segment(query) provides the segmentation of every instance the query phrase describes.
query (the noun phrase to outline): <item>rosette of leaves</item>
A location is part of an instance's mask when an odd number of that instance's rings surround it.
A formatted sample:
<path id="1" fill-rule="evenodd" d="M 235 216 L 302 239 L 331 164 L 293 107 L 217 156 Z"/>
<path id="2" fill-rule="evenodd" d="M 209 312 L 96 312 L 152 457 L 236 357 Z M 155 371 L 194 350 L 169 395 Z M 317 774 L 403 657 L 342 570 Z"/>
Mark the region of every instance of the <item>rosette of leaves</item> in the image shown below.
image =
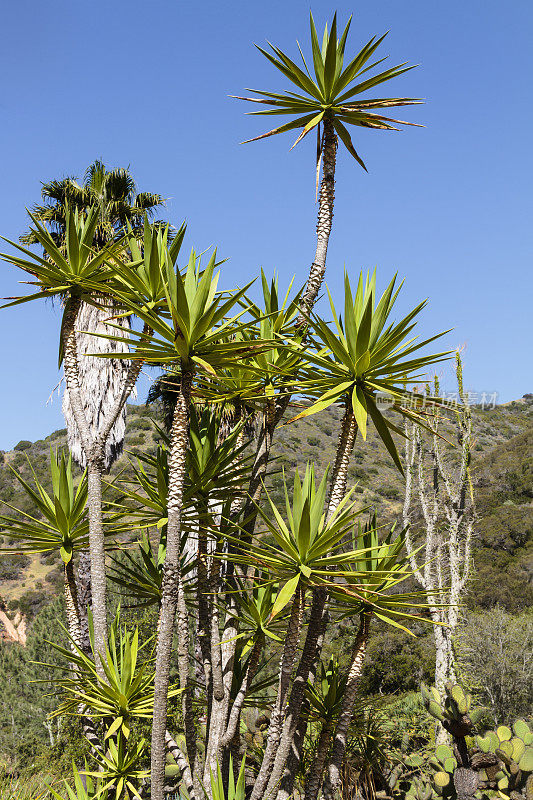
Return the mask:
<path id="1" fill-rule="evenodd" d="M 386 36 L 374 37 L 351 59 L 345 64 L 345 50 L 352 17 L 338 39 L 336 13 L 329 30 L 326 24 L 320 45 L 312 13 L 310 17 L 312 60 L 310 68 L 299 46 L 303 69 L 278 48 L 269 43 L 271 53 L 257 45 L 259 51 L 296 87 L 297 91 L 273 92 L 258 90 L 250 90 L 257 96 L 235 98 L 265 105 L 266 108 L 250 113 L 254 115 L 280 116 L 289 117 L 290 121 L 248 141 L 254 141 L 288 131 L 302 129 L 293 147 L 312 130 L 317 128 L 318 138 L 318 155 L 321 150 L 320 125 L 331 125 L 348 151 L 366 171 L 365 165 L 353 145 L 347 126 L 384 130 L 398 130 L 397 124 L 414 124 L 390 118 L 375 112 L 388 108 L 415 104 L 422 101 L 403 97 L 380 99 L 359 98 L 362 94 L 412 69 L 404 63 L 371 75 L 367 74 L 386 59 L 371 60 Z"/>
<path id="2" fill-rule="evenodd" d="M 380 537 L 380 530 L 374 513 L 364 525 L 358 524 L 356 529 L 352 530 L 351 551 L 353 555 L 346 571 L 343 572 L 343 581 L 332 590 L 331 595 L 336 601 L 341 617 L 351 617 L 354 613 L 374 615 L 380 620 L 409 634 L 414 635 L 403 623 L 408 621 L 431 622 L 420 614 L 428 608 L 425 592 L 400 592 L 397 588 L 412 575 L 409 565 L 409 558 L 405 550 L 405 529 L 396 534 L 395 525 L 385 535 Z"/>
<path id="3" fill-rule="evenodd" d="M 120 609 L 109 629 L 108 641 L 105 654 L 100 654 L 104 677 L 100 677 L 95 666 L 94 639 L 91 632 L 92 659 L 74 644 L 74 652 L 52 643 L 53 648 L 73 665 L 73 671 L 66 677 L 56 679 L 55 683 L 63 690 L 65 696 L 53 715 L 71 714 L 78 715 L 82 708 L 84 716 L 103 722 L 106 740 L 116 737 L 119 741 L 130 737 L 132 722 L 136 719 L 150 719 L 153 713 L 154 689 L 154 673 L 152 660 L 148 657 L 141 661 L 139 655 L 149 642 L 139 645 L 139 635 L 136 627 L 132 632 L 120 623 Z M 181 691 L 175 687 L 169 691 L 169 696 L 176 696 Z"/>
<path id="4" fill-rule="evenodd" d="M 109 800 L 130 800 L 134 798 L 141 798 L 140 784 L 143 779 L 149 776 L 149 770 L 138 767 L 146 751 L 146 741 L 142 739 L 135 743 L 130 743 L 121 736 L 117 741 L 109 740 L 106 753 L 100 753 L 97 757 L 99 771 L 88 771 L 84 774 L 98 779 L 103 785 L 98 796 L 106 792 Z"/>
<path id="5" fill-rule="evenodd" d="M 211 800 L 245 800 L 245 778 L 246 758 L 243 758 L 236 781 L 235 781 L 232 756 L 230 756 L 229 763 L 229 772 L 226 786 L 224 782 L 220 765 L 217 760 L 217 767 L 215 775 L 211 770 L 210 776 L 211 794 Z"/>
<path id="6" fill-rule="evenodd" d="M 38 479 L 32 464 L 28 461 L 33 476 L 34 488 L 14 469 L 9 465 L 11 471 L 41 517 L 34 516 L 6 502 L 4 504 L 17 514 L 16 516 L 0 515 L 0 523 L 10 538 L 17 543 L 16 549 L 10 548 L 1 552 L 42 553 L 57 551 L 65 564 L 69 563 L 74 553 L 88 547 L 88 538 L 89 528 L 86 508 L 87 498 L 87 474 L 83 473 L 76 488 L 73 474 L 71 456 L 66 457 L 64 451 L 50 452 L 49 462 L 51 485 L 50 494 Z"/>
<path id="7" fill-rule="evenodd" d="M 313 465 L 307 462 L 303 480 L 295 470 L 292 495 L 290 499 L 285 473 L 283 479 L 285 498 L 285 516 L 278 508 L 266 489 L 267 507 L 256 507 L 270 539 L 260 535 L 257 542 L 243 544 L 238 540 L 228 536 L 236 552 L 233 558 L 241 563 L 255 567 L 269 574 L 271 581 L 279 582 L 280 587 L 271 613 L 273 617 L 285 608 L 299 590 L 304 591 L 312 585 L 332 585 L 336 572 L 349 565 L 354 558 L 354 552 L 343 552 L 341 543 L 351 529 L 356 511 L 348 493 L 328 520 L 324 509 L 329 469 L 326 469 L 321 481 L 317 484 Z"/>
<path id="8" fill-rule="evenodd" d="M 364 280 L 361 272 L 356 290 L 353 295 L 347 272 L 344 279 L 344 317 L 338 314 L 328 289 L 334 328 L 315 314 L 311 315 L 312 332 L 310 338 L 314 351 L 307 344 L 302 355 L 310 367 L 301 371 L 301 392 L 317 398 L 311 405 L 293 418 L 291 422 L 314 414 L 336 403 L 351 407 L 360 433 L 366 439 L 368 416 L 401 473 L 403 469 L 391 431 L 403 436 L 402 430 L 393 424 L 380 407 L 380 399 L 384 399 L 390 409 L 427 427 L 428 412 L 426 406 L 440 402 L 438 398 L 423 397 L 407 388 L 426 378 L 426 369 L 450 357 L 448 352 L 420 355 L 419 351 L 443 335 L 442 333 L 422 341 L 411 335 L 416 325 L 416 319 L 427 303 L 420 303 L 398 322 L 388 322 L 402 285 L 395 290 L 396 277 L 392 280 L 380 299 L 376 302 L 376 272 Z"/>
<path id="9" fill-rule="evenodd" d="M 47 784 L 47 788 L 55 800 L 108 800 L 109 796 L 108 789 L 102 789 L 102 776 L 99 772 L 96 782 L 91 775 L 84 772 L 80 773 L 74 763 L 72 763 L 73 771 L 74 786 L 72 787 L 64 780 L 65 790 L 65 794 L 60 794 L 51 786 Z"/>

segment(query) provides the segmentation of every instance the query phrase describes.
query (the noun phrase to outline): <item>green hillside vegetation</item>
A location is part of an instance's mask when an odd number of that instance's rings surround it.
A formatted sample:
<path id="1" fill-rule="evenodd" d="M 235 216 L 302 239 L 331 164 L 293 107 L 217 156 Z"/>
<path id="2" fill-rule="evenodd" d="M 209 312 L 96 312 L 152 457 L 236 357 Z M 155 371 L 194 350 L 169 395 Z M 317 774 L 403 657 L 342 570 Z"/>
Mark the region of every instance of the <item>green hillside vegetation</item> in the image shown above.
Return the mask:
<path id="1" fill-rule="evenodd" d="M 476 439 L 472 465 L 479 519 L 476 529 L 475 570 L 467 600 L 470 609 L 488 609 L 498 605 L 512 613 L 533 606 L 533 396 L 529 395 L 521 400 L 492 408 L 474 407 L 474 427 Z M 333 406 L 317 415 L 281 427 L 275 441 L 270 480 L 273 500 L 282 500 L 280 474 L 283 469 L 291 473 L 296 466 L 302 471 L 307 460 L 312 460 L 320 476 L 326 465 L 334 460 L 341 410 Z M 403 482 L 383 444 L 372 427 L 365 442 L 356 442 L 349 469 L 349 487 L 354 487 L 361 507 L 377 508 L 383 521 L 392 522 L 399 518 L 403 497 Z M 11 610 L 18 608 L 30 618 L 61 590 L 63 569 L 58 558 L 45 554 L 41 556 L 3 555 L 0 560 L 0 592 Z M 26 479 L 31 479 L 31 467 L 42 483 L 47 484 L 49 449 L 66 446 L 66 431 L 60 428 L 45 439 L 31 443 L 23 440 L 11 451 L 3 452 L 0 467 L 0 499 L 30 512 L 28 500 L 8 467 L 15 469 Z M 124 454 L 112 468 L 110 479 L 122 473 L 127 475 L 128 461 L 137 452 L 151 452 L 155 447 L 157 432 L 152 419 L 159 419 L 157 406 L 130 405 Z M 292 408 L 286 418 L 294 416 Z M 400 437 L 394 436 L 400 448 Z"/>
<path id="2" fill-rule="evenodd" d="M 533 397 L 494 408 L 474 408 L 475 446 L 472 465 L 479 516 L 475 546 L 475 568 L 463 616 L 463 627 L 458 646 L 463 682 L 475 692 L 479 701 L 493 707 L 489 722 L 504 722 L 529 713 L 533 702 L 530 665 L 518 657 L 528 641 L 533 642 L 533 517 L 531 466 L 533 431 Z M 76 724 L 46 723 L 46 715 L 54 709 L 55 699 L 49 696 L 50 683 L 34 684 L 44 676 L 34 661 L 57 662 L 57 656 L 46 642 L 50 625 L 62 616 L 62 564 L 57 557 L 46 555 L 2 555 L 0 562 L 0 592 L 12 614 L 17 609 L 29 620 L 28 645 L 23 649 L 7 641 L 0 642 L 0 687 L 3 705 L 0 738 L 1 763 L 8 772 L 30 763 L 30 772 L 42 770 L 50 757 L 59 772 L 82 742 Z M 409 737 L 413 749 L 431 740 L 432 719 L 423 707 L 418 692 L 421 681 L 433 682 L 434 648 L 431 632 L 423 625 L 414 625 L 415 639 L 378 622 L 371 637 L 361 687 L 365 695 L 376 698 L 375 722 L 390 746 L 404 746 Z M 311 417 L 280 428 L 269 480 L 272 498 L 281 501 L 281 472 L 304 468 L 308 459 L 315 463 L 319 475 L 334 456 L 341 410 L 333 406 L 318 417 Z M 384 521 L 399 520 L 403 498 L 403 481 L 373 429 L 366 443 L 356 443 L 349 469 L 349 484 L 354 487 L 360 506 L 376 508 Z M 43 440 L 19 443 L 13 450 L 2 454 L 0 469 L 0 499 L 24 508 L 27 500 L 8 466 L 14 467 L 25 479 L 31 479 L 31 467 L 45 486 L 48 479 L 47 462 L 50 449 L 66 445 L 66 430 L 58 430 Z M 152 420 L 160 418 L 158 406 L 130 405 L 124 456 L 115 464 L 108 479 L 127 475 L 128 461 L 136 453 L 154 450 L 158 434 Z M 355 630 L 349 619 L 341 623 L 333 639 L 327 641 L 326 652 L 337 657 L 342 664 L 354 638 Z M 396 729 L 393 734 L 381 720 L 394 713 Z M 461 643 L 478 642 L 474 648 Z M 10 544 L 4 531 L 4 545 Z"/>

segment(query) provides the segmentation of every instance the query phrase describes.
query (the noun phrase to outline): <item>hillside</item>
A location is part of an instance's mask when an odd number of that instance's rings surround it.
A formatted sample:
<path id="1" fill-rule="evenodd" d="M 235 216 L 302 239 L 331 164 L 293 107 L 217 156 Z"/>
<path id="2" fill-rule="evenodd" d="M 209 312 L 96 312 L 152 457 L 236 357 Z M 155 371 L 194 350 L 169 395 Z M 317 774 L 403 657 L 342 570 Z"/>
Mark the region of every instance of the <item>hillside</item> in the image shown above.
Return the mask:
<path id="1" fill-rule="evenodd" d="M 533 604 L 533 396 L 528 395 L 521 400 L 493 408 L 473 408 L 476 442 L 473 454 L 472 471 L 480 520 L 476 530 L 475 553 L 476 566 L 468 600 L 470 607 L 489 608 L 497 604 L 513 612 Z M 271 481 L 274 498 L 279 496 L 279 473 L 283 467 L 290 472 L 297 466 L 302 469 L 307 460 L 313 460 L 320 474 L 334 458 L 341 409 L 331 408 L 318 415 L 281 428 L 276 436 Z M 349 480 L 359 498 L 361 507 L 374 507 L 382 521 L 391 522 L 398 518 L 403 498 L 402 480 L 385 449 L 371 429 L 366 442 L 357 441 L 349 470 Z M 29 556 L 1 555 L 0 560 L 0 593 L 11 609 L 18 608 L 30 618 L 58 592 L 62 583 L 61 566 L 53 556 Z M 11 451 L 0 454 L 0 500 L 31 511 L 8 465 L 19 471 L 24 478 L 32 480 L 28 460 L 45 485 L 49 450 L 66 444 L 65 430 L 57 430 L 45 439 L 34 442 L 22 441 Z M 157 410 L 143 405 L 130 405 L 125 449 L 127 453 L 154 447 L 155 439 L 152 418 Z M 113 468 L 113 475 L 127 467 L 127 454 Z"/>

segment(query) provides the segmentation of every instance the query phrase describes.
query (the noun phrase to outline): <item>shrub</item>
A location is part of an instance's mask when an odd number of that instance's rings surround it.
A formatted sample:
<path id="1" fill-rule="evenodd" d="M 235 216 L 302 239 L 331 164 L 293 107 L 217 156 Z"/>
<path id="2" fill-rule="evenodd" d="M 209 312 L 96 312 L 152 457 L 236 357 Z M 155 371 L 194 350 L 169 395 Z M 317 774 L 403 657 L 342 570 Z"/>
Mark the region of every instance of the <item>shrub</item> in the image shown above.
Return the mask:
<path id="1" fill-rule="evenodd" d="M 17 451 L 24 451 L 28 449 L 32 446 L 32 442 L 31 442 L 27 440 L 21 440 L 15 445 L 14 450 Z"/>

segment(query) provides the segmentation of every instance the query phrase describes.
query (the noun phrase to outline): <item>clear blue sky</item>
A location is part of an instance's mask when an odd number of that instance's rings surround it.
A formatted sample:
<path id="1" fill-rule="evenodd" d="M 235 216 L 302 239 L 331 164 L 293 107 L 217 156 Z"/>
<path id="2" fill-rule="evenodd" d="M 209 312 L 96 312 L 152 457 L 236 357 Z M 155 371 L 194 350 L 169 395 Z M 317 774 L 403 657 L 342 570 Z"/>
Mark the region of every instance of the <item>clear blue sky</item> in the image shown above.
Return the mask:
<path id="1" fill-rule="evenodd" d="M 297 39 L 307 43 L 309 1 L 205 2 L 98 0 L 89 2 L 19 0 L 3 6 L 0 109 L 0 233 L 15 240 L 26 226 L 25 208 L 40 198 L 40 181 L 80 174 L 98 156 L 109 166 L 130 166 L 141 189 L 159 192 L 168 198 L 167 216 L 172 222 L 189 221 L 188 243 L 202 248 L 214 243 L 229 261 L 224 268 L 225 284 L 243 283 L 262 268 L 304 280 L 314 251 L 314 141 L 305 141 L 290 153 L 291 135 L 242 146 L 238 142 L 264 130 L 264 121 L 244 116 L 245 104 L 227 98 L 245 87 L 282 89 L 284 81 L 251 45 L 268 39 L 295 55 Z M 333 236 L 328 259 L 328 283 L 338 297 L 344 264 L 352 272 L 377 265 L 382 286 L 396 270 L 406 281 L 401 308 L 429 297 L 422 327 L 425 334 L 452 327 L 447 345 L 466 345 L 465 368 L 468 387 L 476 391 L 498 391 L 501 403 L 533 391 L 531 378 L 532 130 L 533 126 L 531 37 L 533 8 L 529 0 L 450 0 L 446 4 L 421 0 L 366 0 L 352 4 L 343 0 L 336 5 L 341 21 L 354 12 L 350 47 L 359 48 L 371 35 L 391 29 L 386 46 L 392 61 L 418 63 L 420 67 L 390 84 L 389 93 L 425 97 L 428 104 L 401 112 L 427 127 L 398 133 L 360 132 L 355 141 L 369 168 L 368 176 L 344 153 L 340 153 Z M 0 312 L 4 389 L 1 395 L 0 448 L 8 448 L 22 438 L 36 439 L 63 425 L 58 398 L 48 407 L 45 402 L 58 380 L 57 361 L 58 309 L 42 302 Z M 0 264 L 2 296 L 17 294 L 16 269 Z M 316 0 L 311 7 L 320 27 L 336 7 L 323 0 Z"/>

